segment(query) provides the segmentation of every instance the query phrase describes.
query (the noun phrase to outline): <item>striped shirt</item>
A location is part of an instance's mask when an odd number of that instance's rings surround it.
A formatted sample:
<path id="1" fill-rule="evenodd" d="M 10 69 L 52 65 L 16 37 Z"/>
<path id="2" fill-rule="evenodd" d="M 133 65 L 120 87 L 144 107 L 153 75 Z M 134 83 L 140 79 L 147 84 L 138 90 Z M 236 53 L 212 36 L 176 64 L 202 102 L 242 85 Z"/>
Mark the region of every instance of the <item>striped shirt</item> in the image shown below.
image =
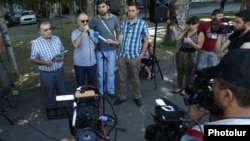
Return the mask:
<path id="1" fill-rule="evenodd" d="M 63 51 L 64 51 L 64 47 L 59 37 L 53 35 L 52 34 L 51 39 L 47 40 L 42 37 L 41 36 L 36 39 L 32 44 L 31 49 L 31 59 L 38 59 L 46 61 L 54 59 L 53 58 L 53 57 L 59 54 Z M 62 68 L 63 64 L 63 62 L 59 62 L 55 61 L 51 66 L 42 65 L 38 65 L 38 69 L 42 71 L 44 71 L 51 72 L 56 71 L 61 68 Z"/>
<path id="2" fill-rule="evenodd" d="M 142 47 L 142 40 L 145 36 L 149 36 L 148 25 L 145 21 L 139 18 L 137 18 L 135 22 L 132 24 L 130 24 L 129 20 L 127 20 L 121 24 L 120 36 L 122 39 L 121 49 L 120 50 L 118 54 L 121 58 L 133 59 L 139 57 Z"/>

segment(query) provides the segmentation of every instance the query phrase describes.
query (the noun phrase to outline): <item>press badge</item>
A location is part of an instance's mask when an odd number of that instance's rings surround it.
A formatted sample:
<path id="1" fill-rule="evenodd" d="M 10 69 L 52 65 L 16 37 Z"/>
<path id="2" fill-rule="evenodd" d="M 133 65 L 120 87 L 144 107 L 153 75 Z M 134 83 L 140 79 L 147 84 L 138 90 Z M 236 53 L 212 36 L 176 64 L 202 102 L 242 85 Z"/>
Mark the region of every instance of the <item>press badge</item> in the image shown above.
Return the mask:
<path id="1" fill-rule="evenodd" d="M 216 33 L 212 33 L 211 38 L 213 39 L 217 39 L 217 34 Z"/>

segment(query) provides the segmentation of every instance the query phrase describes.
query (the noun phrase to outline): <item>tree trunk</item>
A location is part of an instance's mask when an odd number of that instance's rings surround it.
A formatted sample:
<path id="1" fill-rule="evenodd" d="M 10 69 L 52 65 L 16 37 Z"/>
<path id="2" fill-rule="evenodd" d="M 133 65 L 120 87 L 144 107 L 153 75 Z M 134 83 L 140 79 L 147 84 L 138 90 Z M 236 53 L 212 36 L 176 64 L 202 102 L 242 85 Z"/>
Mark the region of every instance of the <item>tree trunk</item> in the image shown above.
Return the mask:
<path id="1" fill-rule="evenodd" d="M 12 78 L 12 81 L 14 81 L 17 77 L 19 73 L 18 70 L 16 62 L 15 57 L 11 43 L 7 28 L 7 27 L 4 17 L 4 10 L 2 5 L 0 2 L 0 31 L 1 31 L 4 43 L 5 51 L 6 49 L 7 58 L 9 62 L 11 74 L 10 74 Z"/>
<path id="2" fill-rule="evenodd" d="M 45 2 L 41 0 L 40 3 L 39 16 L 43 18 L 47 16 L 46 7 Z"/>
<path id="3" fill-rule="evenodd" d="M 170 12 L 169 17 L 171 20 L 171 21 L 175 21 L 175 22 L 170 23 L 178 28 L 178 26 L 183 28 L 183 30 L 186 26 L 186 22 L 187 18 L 189 12 L 190 0 L 184 0 L 180 1 L 171 1 L 169 8 Z M 170 24 L 169 26 L 168 24 L 165 36 L 165 40 L 173 40 L 172 36 L 172 32 L 169 29 Z"/>
<path id="4" fill-rule="evenodd" d="M 119 18 L 121 24 L 126 18 L 127 8 L 127 0 L 120 0 L 121 6 L 119 12 Z"/>
<path id="5" fill-rule="evenodd" d="M 70 20 L 73 24 L 75 21 L 76 13 L 74 13 L 74 1 L 73 0 L 69 0 L 67 1 L 69 6 L 69 12 Z"/>
<path id="6" fill-rule="evenodd" d="M 245 0 L 246 9 L 250 9 L 250 0 Z"/>
<path id="7" fill-rule="evenodd" d="M 95 0 L 88 0 L 87 3 L 87 8 L 86 12 L 88 15 L 89 19 L 92 19 L 94 17 L 95 13 L 95 7 L 94 9 L 95 5 Z"/>

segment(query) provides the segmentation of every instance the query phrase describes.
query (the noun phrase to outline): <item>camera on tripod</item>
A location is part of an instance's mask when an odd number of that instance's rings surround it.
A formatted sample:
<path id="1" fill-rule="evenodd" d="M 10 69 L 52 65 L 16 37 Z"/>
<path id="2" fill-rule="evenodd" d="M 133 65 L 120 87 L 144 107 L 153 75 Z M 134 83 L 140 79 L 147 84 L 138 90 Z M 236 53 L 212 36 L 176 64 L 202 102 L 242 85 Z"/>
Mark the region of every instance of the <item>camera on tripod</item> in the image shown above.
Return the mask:
<path id="1" fill-rule="evenodd" d="M 232 27 L 229 23 L 230 19 L 224 18 L 223 18 L 219 20 L 215 18 L 213 18 L 211 22 L 212 24 L 210 32 L 213 33 L 221 34 L 232 33 L 233 31 L 233 25 Z"/>
<path id="2" fill-rule="evenodd" d="M 109 115 L 104 115 L 103 108 L 103 101 L 104 97 L 101 95 L 96 94 L 96 90 L 95 87 L 90 86 L 84 87 L 78 87 L 75 92 L 75 94 L 65 95 L 61 95 L 56 97 L 56 101 L 64 102 L 68 101 L 72 101 L 72 106 L 56 107 L 51 108 L 47 109 L 47 115 L 48 119 L 53 119 L 68 118 L 69 122 L 69 126 L 71 134 L 75 137 L 76 141 L 112 141 L 109 137 L 109 135 L 114 127 L 115 127 L 116 122 L 116 118 Z M 113 123 L 113 125 L 107 133 L 105 128 L 104 125 L 109 122 Z"/>
<path id="3" fill-rule="evenodd" d="M 156 99 L 155 114 L 153 117 L 155 122 L 155 124 L 148 125 L 145 132 L 145 136 L 144 136 L 147 141 L 178 141 L 184 133 L 186 129 L 185 123 L 188 123 L 192 121 L 188 118 L 188 114 L 183 110 L 168 100 L 164 98 L 160 98 L 162 99 Z"/>
<path id="4" fill-rule="evenodd" d="M 215 114 L 219 114 L 223 112 L 222 111 L 218 106 L 214 104 L 214 97 L 212 89 L 213 85 L 213 79 L 208 79 L 202 76 L 199 72 L 200 71 L 195 71 L 196 75 L 197 74 L 194 79 L 185 89 L 185 91 L 187 94 L 188 95 L 184 96 L 184 103 L 187 105 L 199 104 L 200 105 L 209 111 Z"/>

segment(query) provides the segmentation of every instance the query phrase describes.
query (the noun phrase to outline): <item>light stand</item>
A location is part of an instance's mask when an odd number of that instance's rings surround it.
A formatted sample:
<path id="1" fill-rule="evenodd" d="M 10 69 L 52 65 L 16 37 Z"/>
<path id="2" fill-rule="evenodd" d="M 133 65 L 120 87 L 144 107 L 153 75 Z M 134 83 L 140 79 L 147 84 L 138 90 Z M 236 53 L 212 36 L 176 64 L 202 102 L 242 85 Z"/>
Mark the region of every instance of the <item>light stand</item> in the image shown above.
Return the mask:
<path id="1" fill-rule="evenodd" d="M 88 31 L 88 35 L 91 40 L 92 40 L 96 47 L 98 51 L 102 54 L 103 64 L 103 94 L 104 98 L 106 94 L 105 93 L 105 87 L 104 89 L 105 85 L 105 79 L 108 77 L 105 76 L 106 72 L 105 74 L 105 69 L 104 64 L 106 59 L 107 64 L 109 62 L 107 58 L 103 52 L 97 45 L 93 40 L 89 34 L 89 33 Z M 105 113 L 105 98 L 103 101 L 103 110 Z M 107 91 L 107 88 L 106 89 Z"/>
<path id="2" fill-rule="evenodd" d="M 97 45 L 96 47 L 99 52 L 100 50 L 101 55 L 102 53 L 103 67 L 103 96 L 105 97 L 106 94 L 105 89 L 105 83 L 106 85 L 105 79 L 107 79 L 107 77 L 105 71 L 105 66 L 104 68 L 105 61 L 106 59 L 107 64 L 109 62 L 108 59 L 103 52 Z M 105 111 L 105 100 L 103 100 L 103 111 Z M 107 88 L 106 89 L 107 91 Z"/>
<path id="3" fill-rule="evenodd" d="M 163 81 L 163 77 L 162 72 L 161 70 L 158 62 L 159 62 L 155 54 L 156 42 L 157 31 L 157 27 L 158 23 L 156 21 L 155 24 L 155 32 L 154 39 L 154 43 L 153 47 L 154 45 L 153 52 L 152 62 L 151 75 L 151 81 L 153 77 L 152 78 L 152 74 L 156 75 L 155 71 L 155 63 L 156 63 L 162 79 Z M 154 77 L 155 91 L 157 89 L 156 78 L 156 76 Z"/>

